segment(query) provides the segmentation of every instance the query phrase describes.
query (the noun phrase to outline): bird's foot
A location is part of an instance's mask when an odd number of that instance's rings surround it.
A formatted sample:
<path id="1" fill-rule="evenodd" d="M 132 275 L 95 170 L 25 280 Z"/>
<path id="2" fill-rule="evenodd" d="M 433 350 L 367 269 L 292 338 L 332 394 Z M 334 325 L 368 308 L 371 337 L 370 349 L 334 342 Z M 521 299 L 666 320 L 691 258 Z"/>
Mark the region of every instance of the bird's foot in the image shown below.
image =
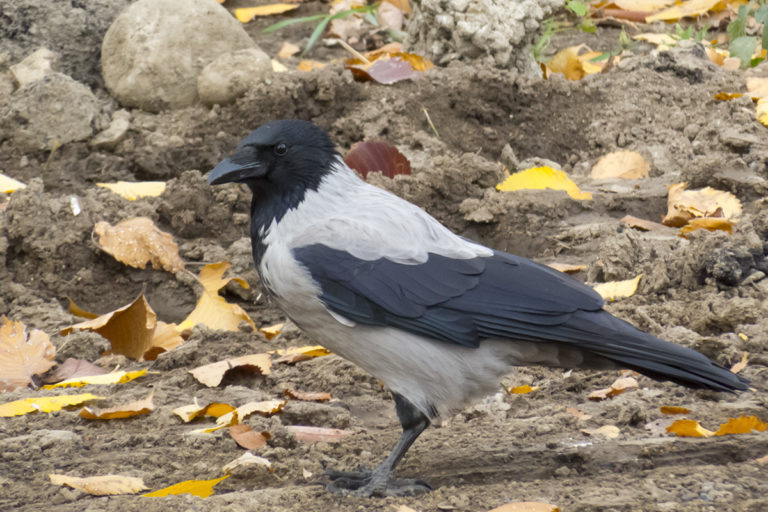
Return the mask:
<path id="1" fill-rule="evenodd" d="M 383 496 L 408 496 L 428 492 L 432 490 L 428 484 L 418 479 L 395 479 L 385 472 L 374 471 L 361 467 L 358 472 L 329 470 L 323 474 L 329 481 L 325 484 L 328 491 L 335 493 L 360 497 Z"/>

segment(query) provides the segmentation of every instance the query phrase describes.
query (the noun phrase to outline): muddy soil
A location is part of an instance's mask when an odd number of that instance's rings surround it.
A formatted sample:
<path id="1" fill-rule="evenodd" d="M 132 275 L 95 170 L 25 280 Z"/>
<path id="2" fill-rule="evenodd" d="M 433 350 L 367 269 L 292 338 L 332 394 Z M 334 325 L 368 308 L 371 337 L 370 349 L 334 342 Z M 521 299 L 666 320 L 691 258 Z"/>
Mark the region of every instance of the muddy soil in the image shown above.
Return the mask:
<path id="1" fill-rule="evenodd" d="M 190 271 L 224 258 L 253 288 L 226 288 L 225 297 L 245 308 L 259 326 L 284 320 L 259 293 L 247 236 L 249 197 L 243 186 L 207 187 L 202 176 L 251 130 L 272 118 L 308 118 L 328 130 L 343 153 L 356 141 L 378 137 L 397 145 L 413 164 L 413 176 L 370 180 L 420 205 L 462 236 L 545 263 L 554 261 L 589 265 L 575 277 L 592 283 L 644 275 L 635 296 L 607 305 L 607 309 L 647 331 L 698 350 L 727 366 L 750 354 L 745 373 L 755 390 L 736 395 L 694 391 L 640 377 L 640 388 L 601 403 L 588 401 L 588 392 L 609 385 L 619 373 L 522 368 L 502 384 L 539 386 L 528 395 L 497 394 L 425 432 L 406 456 L 398 472 L 426 480 L 435 491 L 421 496 L 367 500 L 329 495 L 314 481 L 326 468 L 374 467 L 398 438 L 399 427 L 388 392 L 378 381 L 335 355 L 275 368 L 266 378 L 242 375 L 209 389 L 195 380 L 187 370 L 224 358 L 314 342 L 292 328 L 272 342 L 255 332 L 219 332 L 197 327 L 185 345 L 145 364 L 114 356 L 103 365 L 131 370 L 149 368 L 150 374 L 127 384 L 84 389 L 108 397 L 95 405 L 108 406 L 154 393 L 155 412 L 138 418 L 101 422 L 78 418 L 77 409 L 0 419 L 0 510 L 112 511 L 219 510 L 323 511 L 394 510 L 403 503 L 419 511 L 484 511 L 511 501 L 544 501 L 568 511 L 768 511 L 767 468 L 754 460 L 768 453 L 768 433 L 695 439 L 676 438 L 653 426 L 662 405 L 684 405 L 709 430 L 742 413 L 767 419 L 768 307 L 768 131 L 755 121 L 753 103 L 746 97 L 726 102 L 713 100 L 715 93 L 744 91 L 744 72 L 727 72 L 709 63 L 693 45 L 659 54 L 642 47 L 609 72 L 571 83 L 557 77 L 547 81 L 460 62 L 427 73 L 423 79 L 389 86 L 356 83 L 338 63 L 314 72 L 275 74 L 230 106 L 198 107 L 156 114 L 133 111 L 129 136 L 110 152 L 71 142 L 52 152 L 21 152 L 6 140 L 0 147 L 0 170 L 30 186 L 0 200 L 0 313 L 51 334 L 59 362 L 70 356 L 96 361 L 108 345 L 94 333 L 59 337 L 58 330 L 78 320 L 67 312 L 67 296 L 86 309 L 102 313 L 126 304 L 143 290 L 161 320 L 181 321 L 193 309 L 197 294 L 189 274 L 127 268 L 99 250 L 90 238 L 94 223 L 144 215 L 175 236 Z M 241 404 L 251 400 L 282 397 L 286 388 L 331 392 L 334 400 L 323 404 L 290 401 L 280 415 L 247 418 L 254 430 L 271 432 L 270 443 L 257 453 L 270 460 L 275 471 L 237 470 L 206 500 L 188 495 L 153 499 L 136 496 L 96 497 L 50 484 L 48 474 L 139 476 L 154 490 L 185 480 L 218 478 L 223 465 L 244 453 L 225 431 L 203 436 L 188 433 L 202 424 L 185 425 L 170 411 L 195 400 Z M 744 214 L 733 234 L 696 231 L 688 238 L 623 229 L 618 219 L 628 214 L 657 221 L 666 209 L 666 185 L 682 181 L 729 190 L 743 200 Z M 504 176 L 500 161 L 513 168 L 533 159 L 555 161 L 594 197 L 581 202 L 555 191 L 500 193 L 494 187 Z M 651 179 L 641 181 L 590 181 L 589 170 L 601 155 L 619 149 L 638 150 L 652 165 Z M 105 97 L 93 45 L 61 48 L 63 69 Z M 159 197 L 128 202 L 94 183 L 118 180 L 168 179 L 168 190 Z M 287 433 L 285 425 L 314 425 L 354 430 L 338 443 L 300 444 Z M 55 24 L 45 25 L 43 8 L 23 12 L 51 30 L 52 47 L 83 27 L 83 18 L 59 13 Z M 126 3 L 102 1 L 89 8 L 88 26 L 98 36 Z M 69 392 L 26 389 L 0 395 L 0 402 Z M 618 439 L 585 436 L 581 430 L 606 425 L 620 427 Z M 603 27 L 592 47 L 616 45 L 617 32 Z M 279 48 L 280 32 L 258 41 L 268 50 Z M 40 33 L 24 40 L 29 54 L 40 42 Z M 593 417 L 580 421 L 566 409 L 576 408 Z M 292 32 L 293 38 L 307 37 L 312 26 Z M 75 217 L 70 205 L 74 196 L 83 210 Z M 768 64 L 750 72 L 768 77 Z M 432 132 L 424 108 L 440 134 Z"/>

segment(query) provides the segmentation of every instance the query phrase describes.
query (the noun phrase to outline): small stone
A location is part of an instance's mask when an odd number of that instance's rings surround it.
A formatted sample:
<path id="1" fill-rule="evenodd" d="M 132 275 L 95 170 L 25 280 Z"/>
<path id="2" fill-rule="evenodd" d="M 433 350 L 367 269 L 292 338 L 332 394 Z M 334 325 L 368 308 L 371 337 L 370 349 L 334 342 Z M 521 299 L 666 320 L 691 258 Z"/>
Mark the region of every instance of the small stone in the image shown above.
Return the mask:
<path id="1" fill-rule="evenodd" d="M 95 148 L 113 150 L 125 137 L 130 127 L 130 122 L 131 114 L 126 110 L 117 110 L 113 115 L 109 127 L 92 138 L 89 144 Z"/>
<path id="2" fill-rule="evenodd" d="M 20 86 L 36 81 L 53 72 L 53 67 L 58 60 L 57 56 L 53 52 L 46 48 L 40 48 L 15 65 L 11 66 L 10 70 L 13 76 Z"/>

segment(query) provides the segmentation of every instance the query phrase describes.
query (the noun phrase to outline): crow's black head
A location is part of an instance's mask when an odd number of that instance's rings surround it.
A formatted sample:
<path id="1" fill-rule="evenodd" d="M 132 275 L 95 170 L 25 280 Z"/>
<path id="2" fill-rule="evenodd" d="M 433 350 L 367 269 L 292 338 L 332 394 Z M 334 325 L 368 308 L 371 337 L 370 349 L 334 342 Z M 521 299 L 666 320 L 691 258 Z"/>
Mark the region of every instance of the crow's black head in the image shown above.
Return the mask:
<path id="1" fill-rule="evenodd" d="M 338 154 L 331 140 L 325 132 L 310 122 L 299 120 L 278 120 L 261 126 L 246 137 L 239 145 L 235 153 L 224 160 L 212 170 L 208 178 L 208 183 L 213 185 L 231 182 L 240 182 L 248 184 L 252 189 L 278 193 L 300 189 L 316 189 L 321 179 L 330 169 Z"/>

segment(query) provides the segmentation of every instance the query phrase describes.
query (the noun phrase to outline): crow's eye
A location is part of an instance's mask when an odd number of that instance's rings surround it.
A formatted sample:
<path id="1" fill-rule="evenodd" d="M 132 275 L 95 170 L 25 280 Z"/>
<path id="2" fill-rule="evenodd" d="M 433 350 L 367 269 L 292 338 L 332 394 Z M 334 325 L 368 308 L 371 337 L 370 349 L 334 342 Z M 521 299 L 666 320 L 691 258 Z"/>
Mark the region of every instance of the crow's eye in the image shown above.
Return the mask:
<path id="1" fill-rule="evenodd" d="M 274 153 L 279 156 L 285 155 L 287 151 L 287 145 L 283 143 L 278 143 L 274 148 Z"/>

